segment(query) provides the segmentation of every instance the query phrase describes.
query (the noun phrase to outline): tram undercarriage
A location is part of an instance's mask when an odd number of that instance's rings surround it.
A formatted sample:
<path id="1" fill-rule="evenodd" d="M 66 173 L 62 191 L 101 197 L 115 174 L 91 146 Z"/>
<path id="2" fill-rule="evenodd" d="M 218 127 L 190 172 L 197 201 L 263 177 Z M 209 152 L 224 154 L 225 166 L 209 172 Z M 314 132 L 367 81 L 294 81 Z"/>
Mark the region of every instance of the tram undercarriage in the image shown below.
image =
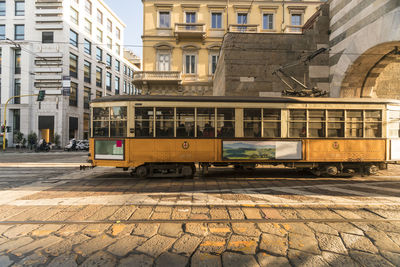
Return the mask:
<path id="1" fill-rule="evenodd" d="M 280 163 L 276 162 L 272 163 L 232 162 L 222 162 L 204 163 L 198 163 L 199 171 L 202 176 L 208 173 L 208 168 L 212 166 L 217 167 L 232 167 L 236 170 L 245 170 L 250 171 L 254 170 L 257 166 L 266 164 L 274 166 L 282 165 L 286 167 L 295 169 L 298 171 L 309 172 L 318 177 L 322 176 L 337 177 L 351 177 L 358 173 L 362 175 L 376 175 L 379 170 L 387 169 L 387 163 L 379 162 L 362 163 L 342 162 L 329 163 L 325 162 L 321 163 L 304 163 L 286 162 Z M 142 178 L 151 177 L 156 177 L 160 178 L 165 177 L 182 177 L 189 178 L 193 177 L 196 172 L 196 163 L 146 163 L 131 170 L 131 175 Z"/>

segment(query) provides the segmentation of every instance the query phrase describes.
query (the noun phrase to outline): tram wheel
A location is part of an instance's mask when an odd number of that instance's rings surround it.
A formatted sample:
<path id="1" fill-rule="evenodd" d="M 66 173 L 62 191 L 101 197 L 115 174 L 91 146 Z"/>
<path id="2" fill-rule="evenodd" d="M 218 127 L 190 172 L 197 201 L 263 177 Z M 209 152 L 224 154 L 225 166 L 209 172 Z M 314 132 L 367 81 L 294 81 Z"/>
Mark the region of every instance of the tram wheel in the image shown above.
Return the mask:
<path id="1" fill-rule="evenodd" d="M 338 168 L 335 166 L 328 166 L 326 169 L 327 174 L 330 176 L 336 176 L 338 173 Z"/>
<path id="2" fill-rule="evenodd" d="M 195 174 L 194 173 L 192 166 L 186 165 L 182 167 L 181 172 L 184 177 L 191 177 Z"/>
<path id="3" fill-rule="evenodd" d="M 147 168 L 144 166 L 138 166 L 140 167 L 136 168 L 136 174 L 138 177 L 143 178 L 147 177 Z"/>
<path id="4" fill-rule="evenodd" d="M 365 172 L 369 175 L 375 175 L 377 174 L 379 169 L 378 168 L 376 165 L 369 165 L 365 167 Z"/>

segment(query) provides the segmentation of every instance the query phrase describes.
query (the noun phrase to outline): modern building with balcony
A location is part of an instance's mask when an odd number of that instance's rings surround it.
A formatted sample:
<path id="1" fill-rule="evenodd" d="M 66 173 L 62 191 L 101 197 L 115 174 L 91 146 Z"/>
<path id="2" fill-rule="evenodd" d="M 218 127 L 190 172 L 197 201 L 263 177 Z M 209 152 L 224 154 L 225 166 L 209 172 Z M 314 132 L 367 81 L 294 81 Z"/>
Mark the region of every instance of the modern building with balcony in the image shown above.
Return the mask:
<path id="1" fill-rule="evenodd" d="M 138 65 L 134 53 L 123 50 L 124 30 L 126 26 L 110 8 L 101 0 L 20 0 L 10 1 L 0 1 L 0 35 L 1 91 L 0 101 L 1 123 L 4 119 L 4 105 L 11 96 L 37 94 L 39 90 L 46 90 L 45 100 L 39 103 L 34 96 L 18 98 L 9 103 L 7 110 L 7 124 L 12 130 L 6 134 L 9 146 L 14 145 L 16 133 L 22 132 L 26 138 L 29 133 L 34 132 L 40 137 L 53 143 L 56 135 L 60 136 L 61 146 L 73 138 L 80 139 L 86 138 L 90 135 L 89 122 L 89 103 L 91 99 L 107 95 L 136 93 L 132 82 L 134 72 L 140 69 L 140 59 Z"/>
<path id="2" fill-rule="evenodd" d="M 303 25 L 317 10 L 323 0 L 285 1 L 263 1 L 259 0 L 251 1 L 206 1 L 184 0 L 173 1 L 163 0 L 142 0 L 144 16 L 143 35 L 143 71 L 135 74 L 134 82 L 136 87 L 141 89 L 143 94 L 196 95 L 213 95 L 213 76 L 215 72 L 221 46 L 224 36 L 228 32 L 253 33 L 278 33 L 299 34 Z"/>

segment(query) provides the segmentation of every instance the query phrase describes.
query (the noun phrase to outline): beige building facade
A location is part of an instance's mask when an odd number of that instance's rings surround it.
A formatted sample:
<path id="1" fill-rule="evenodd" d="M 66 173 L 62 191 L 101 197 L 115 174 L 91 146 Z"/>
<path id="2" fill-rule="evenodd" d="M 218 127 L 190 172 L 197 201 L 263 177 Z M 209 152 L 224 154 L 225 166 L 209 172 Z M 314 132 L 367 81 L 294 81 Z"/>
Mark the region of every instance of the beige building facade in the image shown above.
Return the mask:
<path id="1" fill-rule="evenodd" d="M 195 1 L 191 0 L 183 1 L 174 1 L 142 0 L 144 13 L 143 34 L 143 71 L 135 73 L 134 82 L 136 87 L 142 90 L 143 94 L 187 95 L 212 95 L 213 87 L 213 76 L 215 72 L 222 42 L 226 32 L 255 33 L 300 33 L 303 25 L 317 10 L 323 1 L 235 1 Z M 281 49 L 278 45 L 275 49 Z"/>

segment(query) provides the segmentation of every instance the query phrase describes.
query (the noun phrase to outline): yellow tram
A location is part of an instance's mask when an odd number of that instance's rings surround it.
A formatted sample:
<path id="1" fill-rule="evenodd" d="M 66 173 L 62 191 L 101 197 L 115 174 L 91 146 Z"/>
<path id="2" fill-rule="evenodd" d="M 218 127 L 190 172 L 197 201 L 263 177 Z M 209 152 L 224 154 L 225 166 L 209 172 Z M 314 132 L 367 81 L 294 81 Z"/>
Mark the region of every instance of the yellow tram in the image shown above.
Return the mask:
<path id="1" fill-rule="evenodd" d="M 397 163 L 400 159 L 400 101 L 375 99 L 308 98 L 222 97 L 160 96 L 111 96 L 92 100 L 91 109 L 90 161 L 93 166 L 111 166 L 123 168 L 141 177 L 153 176 L 180 176 L 191 177 L 196 170 L 195 164 L 199 164 L 204 172 L 210 166 L 233 166 L 237 168 L 250 168 L 258 164 L 284 165 L 290 167 L 310 170 L 316 175 L 326 174 L 331 176 L 346 175 L 359 171 L 374 174 L 380 168 L 386 168 L 388 163 Z"/>

